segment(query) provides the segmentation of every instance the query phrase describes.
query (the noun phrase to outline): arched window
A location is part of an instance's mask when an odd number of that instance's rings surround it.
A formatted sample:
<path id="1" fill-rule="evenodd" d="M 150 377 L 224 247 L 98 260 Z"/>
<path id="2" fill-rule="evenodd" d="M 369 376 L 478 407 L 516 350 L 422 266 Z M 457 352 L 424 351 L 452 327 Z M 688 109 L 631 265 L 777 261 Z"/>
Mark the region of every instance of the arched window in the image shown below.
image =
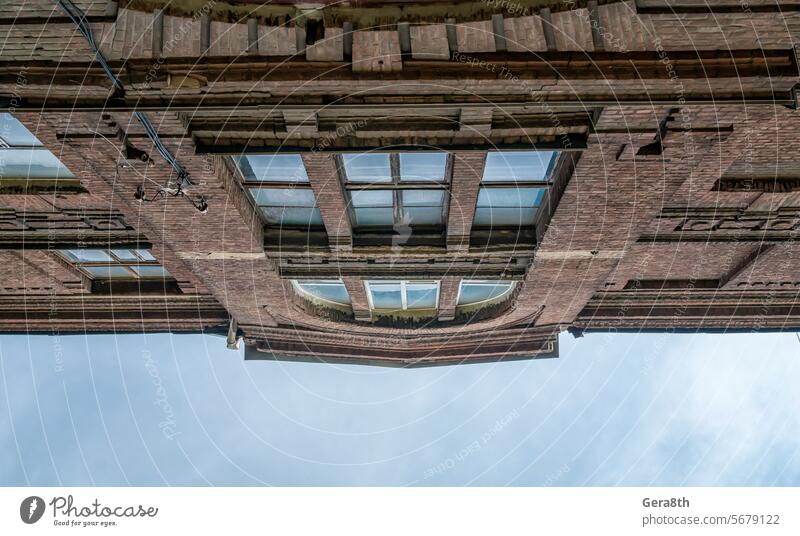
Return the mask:
<path id="1" fill-rule="evenodd" d="M 491 280 L 462 280 L 457 303 L 458 307 L 467 307 L 482 306 L 503 301 L 514 288 L 514 282 L 509 281 Z"/>
<path id="2" fill-rule="evenodd" d="M 350 305 L 350 298 L 347 290 L 344 284 L 341 280 L 293 280 L 292 283 L 297 292 L 312 301 L 324 304 L 339 306 L 346 306 Z"/>

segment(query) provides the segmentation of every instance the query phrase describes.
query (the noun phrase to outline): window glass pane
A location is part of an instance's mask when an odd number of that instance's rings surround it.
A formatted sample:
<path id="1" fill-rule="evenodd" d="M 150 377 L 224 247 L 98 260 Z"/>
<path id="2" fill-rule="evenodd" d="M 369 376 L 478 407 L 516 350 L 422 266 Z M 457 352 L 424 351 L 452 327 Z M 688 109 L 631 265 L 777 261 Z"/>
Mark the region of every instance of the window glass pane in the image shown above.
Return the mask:
<path id="1" fill-rule="evenodd" d="M 156 259 L 148 250 L 142 249 L 138 249 L 134 251 L 144 260 L 147 261 L 156 261 Z"/>
<path id="2" fill-rule="evenodd" d="M 394 224 L 393 207 L 385 207 L 383 208 L 354 208 L 356 223 L 356 225 L 368 226 L 385 225 L 390 226 Z"/>
<path id="3" fill-rule="evenodd" d="M 402 225 L 441 225 L 443 222 L 442 207 L 404 207 L 402 216 L 403 218 Z"/>
<path id="4" fill-rule="evenodd" d="M 551 162 L 557 153 L 553 151 L 497 151 L 488 153 L 484 170 L 483 181 L 527 181 L 546 180 Z"/>
<path id="5" fill-rule="evenodd" d="M 337 282 L 333 283 L 329 282 L 321 283 L 307 282 L 297 283 L 304 291 L 318 298 L 340 304 L 350 304 L 350 298 L 345 286 L 342 282 Z"/>
<path id="6" fill-rule="evenodd" d="M 347 180 L 351 182 L 392 182 L 390 162 L 390 155 L 386 153 L 361 153 L 359 154 L 346 154 L 342 155 Z"/>
<path id="7" fill-rule="evenodd" d="M 406 225 L 439 225 L 443 223 L 442 212 L 445 191 L 441 190 L 405 190 L 401 192 L 403 203 L 402 223 Z"/>
<path id="8" fill-rule="evenodd" d="M 443 181 L 445 178 L 445 174 L 447 158 L 447 153 L 443 152 L 413 152 L 399 154 L 400 166 L 400 179 L 404 181 Z"/>
<path id="9" fill-rule="evenodd" d="M 105 266 L 86 266 L 82 268 L 92 276 L 92 278 L 103 279 L 122 279 L 126 278 L 130 279 L 134 279 L 135 277 L 132 273 L 122 266 L 112 265 Z"/>
<path id="10" fill-rule="evenodd" d="M 41 142 L 21 123 L 9 113 L 0 113 L 0 136 L 8 145 L 15 146 L 42 146 Z"/>
<path id="11" fill-rule="evenodd" d="M 401 192 L 404 206 L 435 206 L 442 207 L 444 196 L 444 190 L 402 190 Z"/>
<path id="12" fill-rule="evenodd" d="M 458 301 L 458 305 L 467 305 L 497 298 L 507 292 L 513 284 L 512 282 L 503 282 L 503 281 L 479 283 L 473 283 L 466 281 L 462 281 L 460 294 Z"/>
<path id="13" fill-rule="evenodd" d="M 139 261 L 139 257 L 137 256 L 135 251 L 126 249 L 113 249 L 111 251 L 114 256 L 123 261 Z"/>
<path id="14" fill-rule="evenodd" d="M 300 207 L 260 207 L 265 218 L 269 224 L 280 225 L 303 226 L 321 226 L 323 223 L 320 212 L 318 208 Z"/>
<path id="15" fill-rule="evenodd" d="M 378 285 L 370 284 L 369 288 L 371 293 L 373 308 L 378 309 L 396 309 L 398 310 L 402 308 L 401 290 L 400 283 L 395 284 L 384 284 Z"/>
<path id="16" fill-rule="evenodd" d="M 0 149 L 0 178 L 74 178 L 73 174 L 61 163 L 59 159 L 48 150 L 40 149 Z"/>
<path id="17" fill-rule="evenodd" d="M 350 191 L 352 203 L 354 207 L 393 207 L 393 192 L 390 190 L 362 190 L 360 191 Z"/>
<path id="18" fill-rule="evenodd" d="M 166 278 L 171 277 L 168 271 L 161 266 L 155 265 L 141 265 L 137 266 L 130 267 L 141 277 L 146 278 Z"/>
<path id="19" fill-rule="evenodd" d="M 498 226 L 528 226 L 533 225 L 537 209 L 536 207 L 520 208 L 499 208 L 477 207 L 472 225 L 485 227 Z"/>
<path id="20" fill-rule="evenodd" d="M 312 190 L 307 188 L 251 188 L 250 191 L 258 205 L 274 206 L 301 207 L 315 207 L 316 203 L 314 194 Z"/>
<path id="21" fill-rule="evenodd" d="M 105 250 L 87 249 L 73 249 L 64 251 L 71 259 L 77 262 L 113 262 L 113 259 L 107 254 Z"/>
<path id="22" fill-rule="evenodd" d="M 340 280 L 322 279 L 314 280 L 308 279 L 304 279 L 302 280 L 295 280 L 300 286 L 307 285 L 326 285 L 326 284 L 330 285 L 343 284 Z"/>
<path id="23" fill-rule="evenodd" d="M 429 283 L 406 283 L 407 301 L 407 309 L 432 309 L 437 307 L 437 285 Z"/>
<path id="24" fill-rule="evenodd" d="M 545 188 L 481 188 L 477 202 L 477 207 L 530 207 L 539 206 L 543 197 L 545 192 Z"/>
<path id="25" fill-rule="evenodd" d="M 301 156 L 297 154 L 283 154 L 279 155 L 255 155 L 239 156 L 237 160 L 241 171 L 246 180 L 259 181 L 275 181 L 308 182 L 308 177 Z"/>

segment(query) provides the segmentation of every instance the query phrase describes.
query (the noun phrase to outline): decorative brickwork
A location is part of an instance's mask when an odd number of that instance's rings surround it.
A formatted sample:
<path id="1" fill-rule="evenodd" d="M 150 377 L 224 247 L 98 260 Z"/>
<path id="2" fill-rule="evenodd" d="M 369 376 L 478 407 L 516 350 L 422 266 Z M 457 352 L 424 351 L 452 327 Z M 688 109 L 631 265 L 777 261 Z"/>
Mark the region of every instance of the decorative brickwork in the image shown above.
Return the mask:
<path id="1" fill-rule="evenodd" d="M 126 88 L 112 95 L 110 82 L 74 25 L 38 0 L 19 22 L 0 14 L 0 86 L 7 108 L 73 172 L 80 184 L 73 191 L 2 190 L 0 197 L 0 330 L 13 332 L 194 331 L 227 332 L 232 318 L 247 346 L 246 357 L 414 366 L 555 356 L 557 334 L 563 330 L 800 329 L 800 251 L 795 243 L 800 224 L 800 192 L 796 191 L 800 126 L 794 90 L 800 80 L 793 44 L 800 36 L 799 11 L 787 4 L 779 16 L 768 2 L 752 2 L 748 13 L 738 3 L 647 0 L 561 4 L 522 13 L 496 13 L 478 3 L 457 13 L 442 6 L 406 19 L 359 27 L 370 6 L 338 6 L 319 19 L 295 22 L 295 5 L 263 6 L 244 14 L 234 6 L 225 16 L 215 7 L 189 14 L 174 6 L 142 10 L 139 2 L 82 2 L 101 49 Z M 444 191 L 446 217 L 436 239 L 387 244 L 354 240 L 350 202 L 337 173 L 338 152 L 398 152 L 423 149 L 449 152 L 453 179 L 431 187 Z M 488 150 L 561 150 L 537 218 L 514 243 L 478 241 L 474 217 Z M 299 153 L 323 224 L 315 223 L 320 241 L 300 232 L 290 247 L 282 247 L 284 235 L 255 206 L 229 156 L 244 153 Z M 100 295 L 89 278 L 52 250 L 71 248 L 145 247 L 175 279 L 170 292 Z M 427 317 L 373 315 L 364 282 L 373 279 L 439 282 L 437 313 Z M 518 282 L 509 299 L 466 316 L 458 313 L 460 280 L 499 279 Z M 296 294 L 291 279 L 342 279 L 351 307 L 333 312 Z M 144 108 L 163 144 L 189 174 L 181 196 L 175 194 L 179 180 L 132 112 Z M 199 195 L 209 203 L 204 214 L 189 201 Z M 21 16 L 20 0 L 13 1 L 11 12 Z"/>

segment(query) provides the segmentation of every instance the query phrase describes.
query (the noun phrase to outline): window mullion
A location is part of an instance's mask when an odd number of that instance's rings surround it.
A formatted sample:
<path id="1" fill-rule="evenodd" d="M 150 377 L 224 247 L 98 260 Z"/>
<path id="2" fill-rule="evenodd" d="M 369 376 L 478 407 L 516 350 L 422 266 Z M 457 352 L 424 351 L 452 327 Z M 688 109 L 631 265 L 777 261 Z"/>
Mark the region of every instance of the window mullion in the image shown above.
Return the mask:
<path id="1" fill-rule="evenodd" d="M 368 305 L 371 311 L 375 309 L 373 301 L 372 292 L 372 285 L 367 281 L 363 281 L 363 284 L 365 288 L 367 296 Z"/>
<path id="2" fill-rule="evenodd" d="M 451 198 L 450 191 L 446 189 L 442 189 L 442 200 L 441 211 L 442 225 L 447 225 L 448 216 L 449 212 L 449 205 L 452 200 Z"/>
<path id="3" fill-rule="evenodd" d="M 392 182 L 396 187 L 400 182 L 400 175 L 399 154 L 393 152 L 390 156 L 390 170 L 392 177 Z"/>
<path id="4" fill-rule="evenodd" d="M 394 224 L 397 226 L 401 225 L 403 221 L 403 216 L 402 197 L 401 192 L 397 190 L 393 190 L 394 221 Z"/>
<path id="5" fill-rule="evenodd" d="M 393 152 L 390 156 L 390 171 L 392 178 L 393 204 L 393 212 L 394 226 L 398 226 L 402 224 L 402 201 L 400 193 L 398 189 L 400 181 L 399 178 L 399 155 Z"/>
<path id="6" fill-rule="evenodd" d="M 447 184 L 452 185 L 453 181 L 454 170 L 455 160 L 455 153 L 449 153 L 446 162 L 445 176 L 444 179 Z"/>

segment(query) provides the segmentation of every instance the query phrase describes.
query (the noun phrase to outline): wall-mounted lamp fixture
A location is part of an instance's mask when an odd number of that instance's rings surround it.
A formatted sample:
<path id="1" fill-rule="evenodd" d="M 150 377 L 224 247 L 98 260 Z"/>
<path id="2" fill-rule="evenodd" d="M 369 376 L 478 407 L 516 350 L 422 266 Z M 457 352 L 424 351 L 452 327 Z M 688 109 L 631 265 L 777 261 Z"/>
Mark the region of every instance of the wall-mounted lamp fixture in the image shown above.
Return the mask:
<path id="1" fill-rule="evenodd" d="M 136 192 L 134 194 L 134 198 L 141 203 L 147 203 L 156 201 L 160 199 L 166 199 L 170 197 L 186 197 L 196 209 L 202 213 L 208 212 L 208 203 L 203 195 L 198 195 L 196 200 L 186 195 L 180 183 L 176 188 L 161 187 L 149 199 L 144 189 L 141 185 L 137 186 Z"/>

